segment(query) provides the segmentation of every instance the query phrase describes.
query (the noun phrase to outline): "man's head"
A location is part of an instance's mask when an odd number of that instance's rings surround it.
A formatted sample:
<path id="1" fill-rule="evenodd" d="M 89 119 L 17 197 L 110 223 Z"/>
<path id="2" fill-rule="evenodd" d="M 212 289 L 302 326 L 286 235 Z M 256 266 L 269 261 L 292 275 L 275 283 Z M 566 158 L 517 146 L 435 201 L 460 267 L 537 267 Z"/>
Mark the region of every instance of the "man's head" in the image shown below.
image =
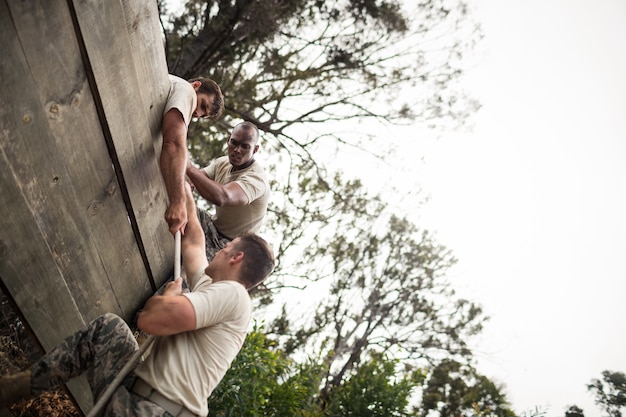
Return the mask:
<path id="1" fill-rule="evenodd" d="M 255 287 L 261 283 L 267 278 L 274 268 L 275 260 L 273 252 L 270 246 L 264 239 L 253 233 L 246 232 L 238 236 L 234 245 L 234 250 L 244 252 L 244 257 L 242 267 L 240 274 L 240 280 L 244 282 L 245 286 L 249 290 Z"/>
<path id="2" fill-rule="evenodd" d="M 224 97 L 218 84 L 213 80 L 206 78 L 194 78 L 189 81 L 196 92 L 197 96 L 197 106 L 193 113 L 193 117 L 207 117 L 215 120 L 220 117 L 224 110 Z"/>
<path id="3" fill-rule="evenodd" d="M 229 243 L 226 247 L 219 251 L 206 269 L 206 273 L 216 281 L 228 279 L 239 281 L 249 290 L 255 287 L 265 280 L 273 270 L 275 262 L 273 251 L 269 245 L 264 239 L 253 233 L 245 232 Z"/>
<path id="4" fill-rule="evenodd" d="M 259 130 L 253 123 L 246 121 L 235 126 L 228 142 L 228 153 L 229 161 L 235 169 L 240 169 L 248 166 L 253 159 L 255 154 L 259 148 Z"/>

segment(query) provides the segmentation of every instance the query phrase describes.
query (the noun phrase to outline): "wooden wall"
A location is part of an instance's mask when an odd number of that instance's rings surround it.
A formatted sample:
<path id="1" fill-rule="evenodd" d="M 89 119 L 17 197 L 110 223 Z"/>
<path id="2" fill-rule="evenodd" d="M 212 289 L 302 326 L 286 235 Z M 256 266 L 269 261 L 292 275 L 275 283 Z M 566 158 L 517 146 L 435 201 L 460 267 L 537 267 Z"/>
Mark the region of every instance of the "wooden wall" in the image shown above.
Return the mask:
<path id="1" fill-rule="evenodd" d="M 159 129 L 162 111 L 169 86 L 156 1 L 136 0 L 0 0 L 0 279 L 44 349 L 48 350 L 85 323 L 104 312 L 114 312 L 129 320 L 158 286 L 166 280 L 173 268 L 174 241 L 163 218 L 167 197 L 158 164 L 161 141 Z M 79 382 L 72 390 L 84 410 L 90 406 Z"/>

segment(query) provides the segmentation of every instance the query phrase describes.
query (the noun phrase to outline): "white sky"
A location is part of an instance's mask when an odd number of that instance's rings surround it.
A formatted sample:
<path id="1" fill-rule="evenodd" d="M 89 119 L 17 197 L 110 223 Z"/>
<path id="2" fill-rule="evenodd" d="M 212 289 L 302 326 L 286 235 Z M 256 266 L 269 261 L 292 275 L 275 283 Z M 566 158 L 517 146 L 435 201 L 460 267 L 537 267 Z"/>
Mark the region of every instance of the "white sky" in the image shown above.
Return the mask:
<path id="1" fill-rule="evenodd" d="M 466 81 L 468 87 L 483 104 L 472 134 L 447 135 L 437 140 L 413 140 L 411 146 L 423 159 L 418 181 L 432 198 L 420 216 L 420 223 L 437 232 L 439 241 L 452 249 L 459 260 L 449 276 L 460 293 L 480 303 L 492 318 L 476 345 L 481 372 L 504 384 L 517 414 L 540 406 L 548 417 L 563 416 L 568 405 L 576 404 L 584 410 L 586 417 L 599 417 L 603 414 L 585 386 L 605 370 L 626 372 L 626 129 L 626 3 L 622 0 L 471 0 L 483 25 L 486 37 Z"/>

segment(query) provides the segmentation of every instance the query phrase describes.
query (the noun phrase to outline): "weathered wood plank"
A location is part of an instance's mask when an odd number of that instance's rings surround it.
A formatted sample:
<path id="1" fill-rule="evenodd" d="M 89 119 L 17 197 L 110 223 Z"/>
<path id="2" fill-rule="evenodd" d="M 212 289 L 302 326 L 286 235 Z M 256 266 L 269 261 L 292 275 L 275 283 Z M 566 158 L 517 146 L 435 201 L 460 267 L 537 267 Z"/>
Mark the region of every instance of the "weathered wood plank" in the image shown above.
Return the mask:
<path id="1" fill-rule="evenodd" d="M 12 130 L 13 136 L 4 148 L 15 146 L 22 140 L 24 145 L 18 148 L 15 157 L 19 163 L 33 168 L 32 187 L 42 193 L 45 198 L 26 197 L 31 204 L 44 240 L 51 249 L 51 256 L 55 259 L 85 322 L 108 310 L 129 317 L 138 306 L 136 293 L 123 292 L 119 298 L 111 286 L 121 276 L 130 281 L 135 291 L 146 287 L 144 266 L 138 253 L 132 230 L 128 223 L 126 211 L 99 124 L 96 109 L 88 87 L 81 58 L 74 35 L 68 22 L 70 18 L 67 7 L 31 2 L 13 2 L 10 6 L 12 18 L 18 31 L 19 43 L 27 66 L 22 73 L 32 77 L 6 87 L 7 96 L 18 98 L 11 103 L 16 104 L 22 101 L 24 85 L 29 85 L 32 93 L 38 95 L 23 105 L 39 113 L 33 123 L 39 130 L 33 133 Z M 55 40 L 42 46 L 40 39 Z M 24 219 L 23 223 L 30 224 L 33 220 Z M 45 348 L 48 341 L 41 340 Z"/>
<path id="2" fill-rule="evenodd" d="M 98 86 L 100 100 L 110 134 L 110 140 L 114 146 L 135 217 L 142 244 L 158 287 L 168 276 L 154 271 L 171 271 L 173 263 L 173 239 L 163 219 L 167 198 L 157 159 L 160 148 L 160 135 L 154 136 L 153 131 L 158 132 L 162 110 L 169 86 L 162 44 L 155 42 L 154 38 L 158 39 L 158 12 L 154 3 L 135 0 L 102 2 L 98 0 L 75 0 L 73 3 L 94 78 Z"/>
<path id="3" fill-rule="evenodd" d="M 132 57 L 139 77 L 143 77 L 147 74 L 151 74 L 151 78 L 158 80 L 158 83 L 154 83 L 150 89 L 140 88 L 139 91 L 142 95 L 144 107 L 149 113 L 149 124 L 157 158 L 160 154 L 162 141 L 161 128 L 162 115 L 169 89 L 169 81 L 167 77 L 167 64 L 165 56 L 163 39 L 160 35 L 161 29 L 158 17 L 158 10 L 156 2 L 147 2 L 143 0 L 124 0 L 123 4 L 129 39 L 133 52 L 141 49 L 142 53 L 133 53 Z"/>
<path id="4" fill-rule="evenodd" d="M 0 98 L 0 147 L 2 158 L 0 205 L 4 214 L 0 220 L 0 276 L 44 349 L 48 350 L 85 322 L 84 314 L 95 315 L 86 296 L 81 296 L 74 283 L 88 284 L 88 280 L 83 281 L 83 275 L 94 277 L 90 266 L 85 266 L 85 252 L 92 253 L 77 236 L 73 213 L 77 214 L 69 205 L 73 200 L 72 192 L 67 185 L 71 183 L 70 173 L 49 127 L 62 118 L 68 107 L 78 104 L 85 82 L 78 81 L 69 99 L 43 100 L 37 88 L 42 85 L 56 86 L 55 77 L 64 78 L 55 68 L 69 69 L 80 77 L 80 60 L 65 58 L 61 49 L 61 56 L 47 57 L 40 47 L 32 47 L 35 39 L 58 35 L 48 26 L 59 22 L 59 14 L 63 15 L 63 8 L 47 9 L 25 3 L 17 4 L 11 11 L 3 1 L 0 19 L 3 58 L 0 64 L 0 76 L 3 94 Z M 89 408 L 91 401 L 88 386 L 83 382 L 72 383 L 72 391 L 82 408 Z M 22 26 L 27 32 L 18 33 L 18 26 Z M 105 309 L 114 308 L 106 303 L 100 306 Z M 78 223 L 83 220 L 78 212 Z M 94 294 L 91 288 L 85 294 Z"/>
<path id="5" fill-rule="evenodd" d="M 172 268 L 173 240 L 163 220 L 166 196 L 157 162 L 161 144 L 160 129 L 161 114 L 169 85 L 159 30 L 156 3 L 139 0 L 46 2 L 35 0 L 0 0 L 0 164 L 0 207 L 5 215 L 0 217 L 0 277 L 46 351 L 87 321 L 104 312 L 115 312 L 129 321 L 140 304 L 152 293 L 151 276 L 161 285 Z M 72 388 L 84 411 L 90 406 L 83 388 Z"/>
<path id="6" fill-rule="evenodd" d="M 26 88 L 22 86 L 36 85 L 15 28 L 9 18 L 9 12 L 4 3 L 5 9 L 0 15 L 2 31 L 3 59 L 0 64 L 3 94 L 0 98 L 0 147 L 3 159 L 1 203 L 8 215 L 0 217 L 2 242 L 7 249 L 1 259 L 0 273 L 9 290 L 29 321 L 33 318 L 34 329 L 40 326 L 43 333 L 51 332 L 50 337 L 43 336 L 40 340 L 44 348 L 54 345 L 61 337 L 82 324 L 82 316 L 63 277 L 64 270 L 69 263 L 66 239 L 59 235 L 65 226 L 55 221 L 59 210 L 66 208 L 57 193 L 58 187 L 66 182 L 67 175 L 55 165 L 53 139 L 49 135 L 46 115 L 35 88 Z M 48 297 L 51 290 L 55 290 L 55 297 Z"/>

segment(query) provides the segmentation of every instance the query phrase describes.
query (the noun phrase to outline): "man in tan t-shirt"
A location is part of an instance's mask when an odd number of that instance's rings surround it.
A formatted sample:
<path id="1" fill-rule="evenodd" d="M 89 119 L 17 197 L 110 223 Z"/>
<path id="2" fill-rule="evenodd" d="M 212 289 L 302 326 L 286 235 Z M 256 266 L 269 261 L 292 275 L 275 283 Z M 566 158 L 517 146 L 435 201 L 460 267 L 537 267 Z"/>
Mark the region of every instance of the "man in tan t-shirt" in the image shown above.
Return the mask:
<path id="1" fill-rule="evenodd" d="M 197 168 L 189 160 L 186 172 L 196 191 L 209 202 L 215 205 L 215 213 L 213 217 L 203 210 L 199 210 L 200 222 L 205 233 L 206 249 L 207 258 L 211 261 L 215 253 L 244 231 L 258 233 L 264 222 L 270 197 L 270 189 L 266 172 L 254 157 L 259 148 L 259 130 L 252 122 L 242 122 L 234 127 L 228 142 L 228 154 L 215 160 L 212 164 L 202 169 Z"/>
<path id="2" fill-rule="evenodd" d="M 170 415 L 181 417 L 206 416 L 208 412 L 207 398 L 222 378 L 243 344 L 251 317 L 252 304 L 247 291 L 259 284 L 270 274 L 274 266 L 274 255 L 266 241 L 254 234 L 242 234 L 218 252 L 210 264 L 205 255 L 204 234 L 199 223 L 190 187 L 186 186 L 186 209 L 190 214 L 186 232 L 182 237 L 182 252 L 183 266 L 189 281 L 190 292 L 183 292 L 180 277 L 168 284 L 163 294 L 151 296 L 138 316 L 137 327 L 146 333 L 157 336 L 147 356 L 115 391 L 102 412 L 105 417 Z M 75 333 L 36 362 L 26 371 L 13 375 L 0 377 L 0 409 L 19 399 L 38 395 L 86 372 L 95 402 L 102 396 L 128 360 L 134 355 L 139 348 L 131 330 L 120 317 L 109 313 L 97 318 Z"/>
<path id="3" fill-rule="evenodd" d="M 195 78 L 188 81 L 169 74 L 170 88 L 163 114 L 161 129 L 163 137 L 162 147 L 159 162 L 169 201 L 165 216 L 170 231 L 173 235 L 179 230 L 184 234 L 188 216 L 186 209 L 184 187 L 187 156 L 187 136 L 188 126 L 192 118 L 200 118 L 207 117 L 215 120 L 222 114 L 224 107 L 223 95 L 220 88 L 214 81 L 207 78 Z"/>

